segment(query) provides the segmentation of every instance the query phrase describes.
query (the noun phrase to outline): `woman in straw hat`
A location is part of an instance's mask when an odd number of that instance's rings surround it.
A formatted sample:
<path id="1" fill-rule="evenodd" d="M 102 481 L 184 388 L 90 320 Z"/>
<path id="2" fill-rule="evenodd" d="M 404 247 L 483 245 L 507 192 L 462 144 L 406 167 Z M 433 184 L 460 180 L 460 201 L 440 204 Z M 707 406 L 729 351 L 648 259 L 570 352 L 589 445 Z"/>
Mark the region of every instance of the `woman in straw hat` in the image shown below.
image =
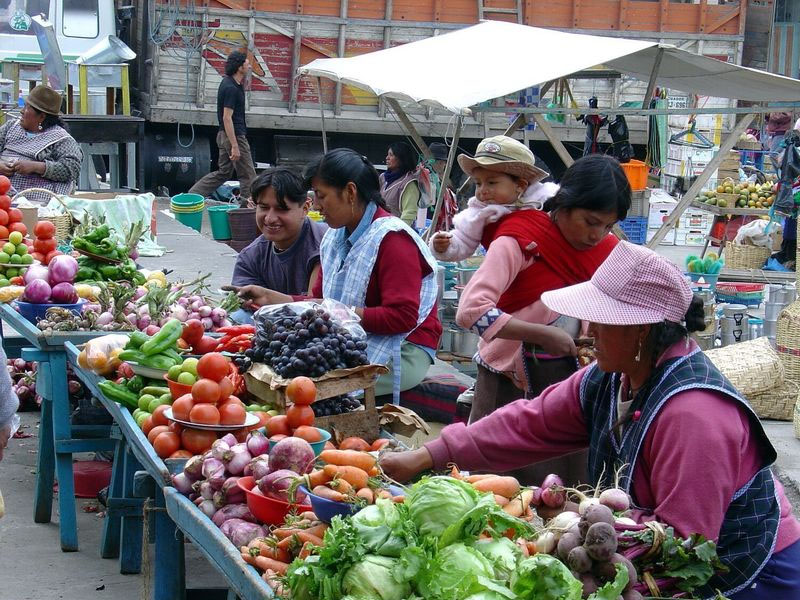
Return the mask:
<path id="1" fill-rule="evenodd" d="M 12 186 L 12 195 L 30 188 L 44 188 L 59 194 L 71 193 L 78 179 L 83 155 L 78 144 L 66 130 L 59 116 L 62 102 L 62 95 L 43 83 L 33 88 L 28 96 L 18 121 L 9 120 L 0 127 L 0 173 L 10 178 Z"/>
<path id="2" fill-rule="evenodd" d="M 719 590 L 733 600 L 796 600 L 800 584 L 800 527 L 780 484 L 770 471 L 777 454 L 748 403 L 687 336 L 704 328 L 702 302 L 695 298 L 678 268 L 646 248 L 621 241 L 588 282 L 544 293 L 541 300 L 554 311 L 590 322 L 589 332 L 595 339 L 597 362 L 547 390 L 533 400 L 518 400 L 470 426 L 457 424 L 446 427 L 440 437 L 417 450 L 386 455 L 380 463 L 387 474 L 403 482 L 424 469 L 444 469 L 449 462 L 469 470 L 504 471 L 587 448 L 590 483 L 601 488 L 617 485 L 629 494 L 634 502 L 633 518 L 640 522 L 654 519 L 671 526 L 682 538 L 696 532 L 716 541 L 718 554 L 729 571 L 715 575 L 697 597 L 709 597 Z"/>

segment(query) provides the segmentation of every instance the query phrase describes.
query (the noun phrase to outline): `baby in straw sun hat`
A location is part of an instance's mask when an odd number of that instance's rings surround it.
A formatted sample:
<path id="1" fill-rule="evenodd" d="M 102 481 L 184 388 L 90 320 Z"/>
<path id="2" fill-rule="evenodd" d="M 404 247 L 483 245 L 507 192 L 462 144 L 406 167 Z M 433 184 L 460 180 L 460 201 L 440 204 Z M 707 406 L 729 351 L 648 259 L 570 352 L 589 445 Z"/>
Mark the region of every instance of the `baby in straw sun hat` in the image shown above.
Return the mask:
<path id="1" fill-rule="evenodd" d="M 499 135 L 481 140 L 473 159 L 463 154 L 458 157 L 459 166 L 476 182 L 475 196 L 468 201 L 467 208 L 454 217 L 454 229 L 449 232 L 438 232 L 430 239 L 430 246 L 435 257 L 440 260 L 455 261 L 470 257 L 480 244 L 486 226 L 517 210 L 541 210 L 544 202 L 556 194 L 560 186 L 553 183 L 540 183 L 549 173 L 535 166 L 535 157 L 526 145 L 508 136 Z"/>

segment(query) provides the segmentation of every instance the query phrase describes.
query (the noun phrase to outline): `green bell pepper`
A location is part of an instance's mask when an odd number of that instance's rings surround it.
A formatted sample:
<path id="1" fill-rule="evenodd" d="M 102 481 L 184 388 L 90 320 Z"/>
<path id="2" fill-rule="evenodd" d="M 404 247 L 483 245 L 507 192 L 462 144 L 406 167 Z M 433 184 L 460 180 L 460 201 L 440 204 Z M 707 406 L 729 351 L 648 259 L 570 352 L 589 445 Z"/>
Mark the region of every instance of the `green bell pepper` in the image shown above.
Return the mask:
<path id="1" fill-rule="evenodd" d="M 170 319 L 157 333 L 141 346 L 141 352 L 148 356 L 161 353 L 168 349 L 173 348 L 180 337 L 182 333 L 182 323 L 176 319 Z"/>
<path id="2" fill-rule="evenodd" d="M 138 395 L 130 391 L 125 385 L 119 384 L 106 380 L 104 380 L 97 385 L 106 397 L 130 409 L 135 410 L 138 406 Z"/>
<path id="3" fill-rule="evenodd" d="M 128 390 L 135 394 L 139 394 L 144 387 L 144 378 L 139 375 L 135 375 L 126 381 L 125 385 Z"/>

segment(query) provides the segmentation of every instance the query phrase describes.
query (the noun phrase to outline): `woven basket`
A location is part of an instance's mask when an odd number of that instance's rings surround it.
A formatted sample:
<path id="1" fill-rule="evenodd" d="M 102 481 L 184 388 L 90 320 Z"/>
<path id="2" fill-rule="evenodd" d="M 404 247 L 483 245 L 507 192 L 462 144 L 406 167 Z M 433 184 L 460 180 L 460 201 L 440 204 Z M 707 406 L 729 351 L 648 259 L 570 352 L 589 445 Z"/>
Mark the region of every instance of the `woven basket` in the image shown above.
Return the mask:
<path id="1" fill-rule="evenodd" d="M 736 388 L 740 393 L 749 398 L 753 395 L 767 392 L 783 384 L 785 370 L 780 358 L 770 344 L 768 338 L 763 337 L 747 341 L 704 352 L 711 361 Z"/>
<path id="2" fill-rule="evenodd" d="M 66 240 L 71 234 L 74 223 L 73 218 L 66 205 L 58 194 L 44 188 L 30 188 L 17 193 L 12 199 L 13 202 L 18 196 L 23 196 L 27 193 L 33 192 L 49 194 L 51 197 L 56 199 L 64 208 L 65 214 L 61 215 L 42 217 L 39 220 L 52 222 L 56 229 L 54 236 L 58 243 Z"/>
<path id="3" fill-rule="evenodd" d="M 725 266 L 730 269 L 761 269 L 771 254 L 770 248 L 757 246 L 735 244 L 728 242 L 725 247 Z"/>
<path id="4" fill-rule="evenodd" d="M 746 395 L 747 398 L 757 415 L 763 419 L 770 419 L 788 421 L 792 421 L 798 398 L 798 394 L 800 387 L 796 382 L 789 380 L 785 380 L 781 386 L 772 389 L 761 393 L 756 394 Z"/>
<path id="5" fill-rule="evenodd" d="M 793 381 L 800 382 L 800 301 L 796 301 L 785 308 L 778 317 L 776 332 L 776 349 L 783 363 L 786 378 Z"/>
<path id="6" fill-rule="evenodd" d="M 793 419 L 794 431 L 796 438 L 800 439 L 800 397 L 799 395 L 796 403 L 795 403 Z"/>

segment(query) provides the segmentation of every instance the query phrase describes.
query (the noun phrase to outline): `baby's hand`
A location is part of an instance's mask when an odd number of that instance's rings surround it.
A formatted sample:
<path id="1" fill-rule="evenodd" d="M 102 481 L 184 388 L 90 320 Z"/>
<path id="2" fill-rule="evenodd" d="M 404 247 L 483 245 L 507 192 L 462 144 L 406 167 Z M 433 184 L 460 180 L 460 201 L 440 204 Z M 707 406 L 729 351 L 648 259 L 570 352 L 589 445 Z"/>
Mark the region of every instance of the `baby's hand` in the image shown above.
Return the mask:
<path id="1" fill-rule="evenodd" d="M 531 252 L 535 250 L 538 246 L 536 242 L 532 241 L 526 246 L 525 250 Z"/>
<path id="2" fill-rule="evenodd" d="M 433 238 L 433 248 L 435 252 L 440 253 L 445 253 L 448 249 L 450 245 L 452 234 L 447 232 L 437 232 Z"/>

